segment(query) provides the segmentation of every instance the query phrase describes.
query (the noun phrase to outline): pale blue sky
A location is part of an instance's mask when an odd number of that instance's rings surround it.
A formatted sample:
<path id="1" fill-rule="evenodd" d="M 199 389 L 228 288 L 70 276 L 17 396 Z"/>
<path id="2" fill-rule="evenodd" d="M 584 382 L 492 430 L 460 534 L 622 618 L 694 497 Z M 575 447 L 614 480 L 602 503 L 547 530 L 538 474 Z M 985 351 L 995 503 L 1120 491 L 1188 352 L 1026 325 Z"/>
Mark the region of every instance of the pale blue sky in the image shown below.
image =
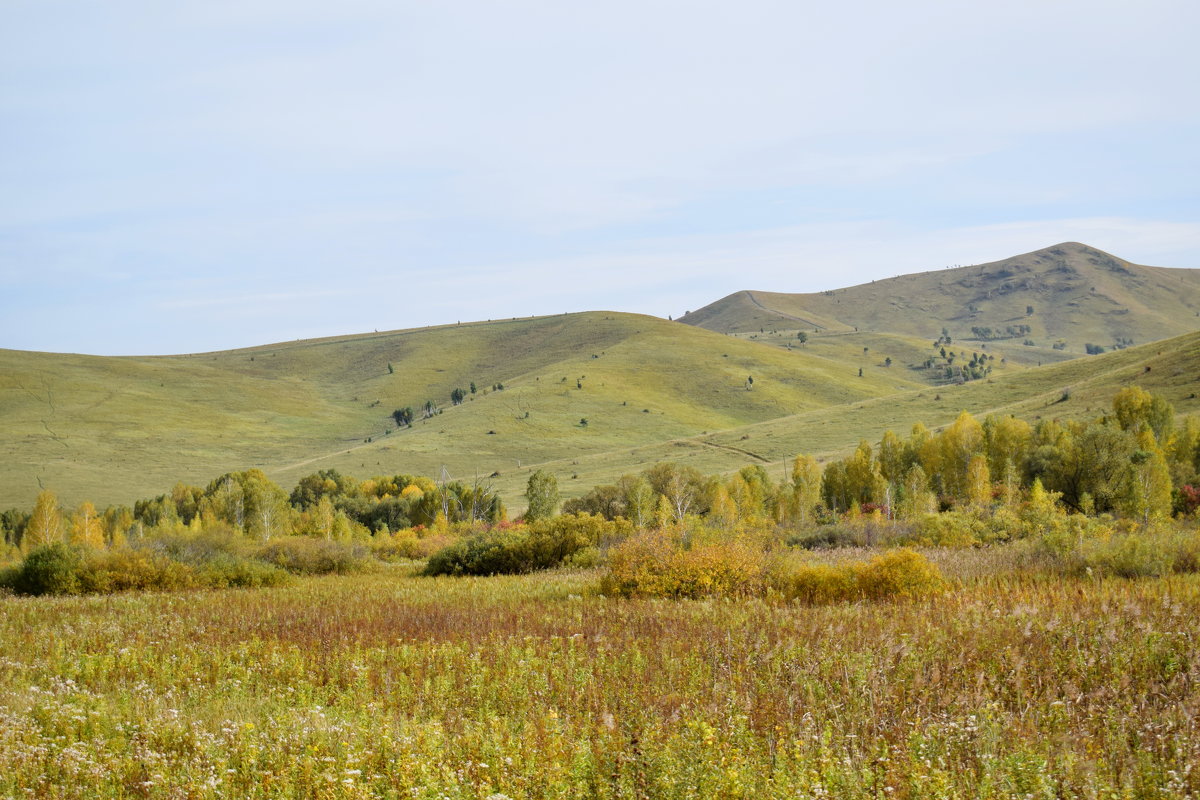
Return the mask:
<path id="1" fill-rule="evenodd" d="M 1081 240 L 1140 263 L 1200 268 L 1199 3 L 1166 1 L 910 2 L 479 2 L 317 2 L 266 0 L 171 2 L 7 0 L 0 10 L 0 347 L 113 354 L 190 352 L 306 337 L 596 308 L 678 315 L 739 289 L 816 291 L 901 273 L 996 259 L 1066 240 Z"/>

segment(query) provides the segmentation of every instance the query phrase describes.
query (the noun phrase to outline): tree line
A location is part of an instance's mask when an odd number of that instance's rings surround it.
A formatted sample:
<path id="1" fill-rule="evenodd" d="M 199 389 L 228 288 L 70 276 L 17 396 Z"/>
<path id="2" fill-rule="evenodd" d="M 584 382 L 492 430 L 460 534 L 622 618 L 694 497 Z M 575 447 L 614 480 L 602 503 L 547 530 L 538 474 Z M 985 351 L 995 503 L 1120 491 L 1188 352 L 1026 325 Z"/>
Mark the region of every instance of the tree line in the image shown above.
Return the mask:
<path id="1" fill-rule="evenodd" d="M 131 507 L 117 504 L 100 511 L 88 500 L 71 510 L 62 509 L 52 490 L 40 492 L 30 513 L 15 508 L 0 513 L 0 531 L 7 546 L 26 552 L 43 545 L 66 543 L 97 547 L 119 547 L 141 538 L 149 530 L 205 530 L 220 528 L 263 543 L 279 536 L 299 534 L 340 541 L 363 539 L 377 532 L 460 523 L 497 522 L 507 514 L 498 494 L 488 486 L 402 474 L 360 480 L 329 469 L 302 478 L 290 494 L 257 469 L 226 473 L 202 487 L 178 483 L 169 493 L 138 501 Z"/>
<path id="2" fill-rule="evenodd" d="M 765 520 L 787 525 L 803 525 L 848 513 L 879 513 L 890 518 L 909 518 L 956 509 L 985 509 L 1017 503 L 1032 491 L 1049 492 L 1069 511 L 1087 514 L 1109 513 L 1142 520 L 1196 512 L 1200 495 L 1200 418 L 1190 415 L 1177 424 L 1172 404 L 1137 387 L 1128 387 L 1114 397 L 1111 412 L 1091 421 L 1043 420 L 1033 425 L 1012 416 L 989 416 L 981 421 L 965 411 L 945 429 L 934 432 L 918 422 L 904 439 L 889 429 L 875 446 L 863 439 L 851 455 L 822 465 L 810 456 L 798 456 L 778 483 L 762 465 L 746 466 L 732 476 L 705 476 L 691 467 L 665 462 L 564 503 L 563 512 L 592 512 L 613 519 L 623 516 L 639 527 L 684 519 L 688 515 L 732 520 Z"/>
<path id="3" fill-rule="evenodd" d="M 1035 426 L 1011 416 L 989 416 L 981 421 L 965 411 L 941 431 L 932 431 L 918 422 L 904 438 L 889 429 L 875 445 L 863 439 L 849 456 L 822 464 L 809 455 L 798 455 L 777 482 L 763 465 L 749 465 L 730 476 L 707 476 L 688 466 L 665 461 L 561 504 L 555 477 L 542 469 L 531 475 L 526 492 L 528 522 L 581 512 L 629 522 L 635 529 L 660 528 L 695 518 L 730 524 L 753 522 L 801 528 L 831 522 L 844 515 L 876 514 L 891 519 L 914 519 L 944 511 L 991 511 L 1047 495 L 1067 510 L 1083 514 L 1111 514 L 1141 521 L 1196 513 L 1200 505 L 1200 416 L 1177 418 L 1169 401 L 1131 386 L 1115 395 L 1110 412 L 1089 421 L 1041 420 Z M 262 542 L 293 533 L 340 542 L 368 538 L 377 533 L 455 525 L 490 525 L 504 521 L 508 514 L 498 494 L 488 485 L 402 474 L 360 480 L 331 469 L 305 476 L 289 494 L 258 469 L 223 474 L 202 487 L 178 483 L 169 493 L 100 511 L 90 501 L 65 511 L 49 489 L 40 493 L 31 512 L 13 508 L 0 513 L 0 531 L 6 544 L 23 552 L 54 542 L 116 548 L 142 537 L 147 530 L 222 529 Z"/>

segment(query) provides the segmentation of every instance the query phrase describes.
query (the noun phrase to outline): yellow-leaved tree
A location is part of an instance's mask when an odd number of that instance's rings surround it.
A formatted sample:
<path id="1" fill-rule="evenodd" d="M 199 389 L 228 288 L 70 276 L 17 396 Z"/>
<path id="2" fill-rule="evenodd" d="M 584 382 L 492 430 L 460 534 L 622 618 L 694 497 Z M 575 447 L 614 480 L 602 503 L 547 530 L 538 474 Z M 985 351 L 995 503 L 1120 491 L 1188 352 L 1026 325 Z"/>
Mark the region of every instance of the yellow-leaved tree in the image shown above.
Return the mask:
<path id="1" fill-rule="evenodd" d="M 65 528 L 63 518 L 56 496 L 52 491 L 45 489 L 38 494 L 33 511 L 22 540 L 22 548 L 27 552 L 36 547 L 63 542 L 65 538 Z"/>
<path id="2" fill-rule="evenodd" d="M 83 501 L 71 516 L 69 522 L 69 540 L 71 544 L 83 545 L 99 549 L 105 546 L 104 530 L 101 518 L 91 501 Z"/>
<path id="3" fill-rule="evenodd" d="M 1171 476 L 1164 452 L 1158 445 L 1151 430 L 1143 428 L 1138 435 L 1138 449 L 1134 451 L 1129 467 L 1125 492 L 1119 509 L 1127 516 L 1140 519 L 1144 522 L 1169 516 L 1171 509 Z"/>
<path id="4" fill-rule="evenodd" d="M 709 506 L 709 519 L 727 528 L 731 528 L 735 526 L 738 520 L 738 507 L 724 484 L 718 481 L 714 481 L 710 489 Z M 731 480 L 744 482 L 738 475 Z"/>
<path id="5" fill-rule="evenodd" d="M 812 456 L 799 455 L 794 461 L 792 471 L 792 487 L 788 511 L 789 517 L 800 525 L 805 525 L 812 521 L 816 507 L 821 497 L 822 468 Z"/>
<path id="6" fill-rule="evenodd" d="M 970 460 L 967 470 L 965 490 L 967 503 L 973 507 L 982 508 L 990 504 L 992 499 L 990 473 L 986 459 L 981 455 L 977 455 Z"/>
<path id="7" fill-rule="evenodd" d="M 968 499 L 969 469 L 972 459 L 984 452 L 984 435 L 982 426 L 971 414 L 964 410 L 956 419 L 938 438 L 940 446 L 940 470 L 938 474 L 941 479 L 944 492 L 956 498 Z"/>

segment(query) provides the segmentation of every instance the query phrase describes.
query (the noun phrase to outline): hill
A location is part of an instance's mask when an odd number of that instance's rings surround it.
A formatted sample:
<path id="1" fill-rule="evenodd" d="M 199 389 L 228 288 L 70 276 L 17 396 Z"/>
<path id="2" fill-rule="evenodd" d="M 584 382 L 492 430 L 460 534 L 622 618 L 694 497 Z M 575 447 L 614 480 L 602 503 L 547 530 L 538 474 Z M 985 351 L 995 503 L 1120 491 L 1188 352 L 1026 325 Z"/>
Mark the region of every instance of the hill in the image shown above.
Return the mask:
<path id="1" fill-rule="evenodd" d="M 1091 346 L 1110 347 L 1144 343 L 1182 334 L 1200 327 L 1200 270 L 1140 266 L 1080 243 L 1065 243 L 992 263 L 895 277 L 847 288 L 809 294 L 740 291 L 681 318 L 682 322 L 726 333 L 804 330 L 813 333 L 872 331 L 935 338 L 945 330 L 956 341 L 1025 344 L 1079 356 Z"/>
<path id="2" fill-rule="evenodd" d="M 165 357 L 107 357 L 0 351 L 0 505 L 29 506 L 40 487 L 54 488 L 68 504 L 87 498 L 104 505 L 164 493 L 177 481 L 202 484 L 228 470 L 259 467 L 285 485 L 321 468 L 334 467 L 363 476 L 401 472 L 438 475 L 444 466 L 455 477 L 486 476 L 528 464 L 634 447 L 890 394 L 922 385 L 901 371 L 875 371 L 860 380 L 851 365 L 800 350 L 792 352 L 651 317 L 597 312 L 531 319 L 508 320 L 286 343 L 233 351 Z M 395 425 L 391 411 L 408 406 L 419 410 L 428 399 L 442 411 L 403 430 Z M 454 388 L 468 390 L 462 405 L 450 404 Z"/>
<path id="3" fill-rule="evenodd" d="M 1013 414 L 1034 424 L 1042 419 L 1093 419 L 1111 412 L 1112 397 L 1123 387 L 1136 385 L 1166 397 L 1179 413 L 1200 413 L 1200 331 L 1164 341 L 1045 366 L 1013 371 L 986 380 L 933 388 L 925 387 L 837 406 L 808 410 L 794 415 L 697 436 L 674 439 L 615 453 L 600 453 L 539 465 L 557 474 L 566 495 L 582 494 L 595 485 L 614 482 L 621 474 L 639 471 L 660 461 L 675 461 L 711 473 L 734 470 L 748 464 L 761 464 L 780 480 L 797 454 L 811 454 L 822 460 L 846 455 L 862 438 L 876 444 L 888 428 L 905 436 L 917 421 L 935 429 L 950 423 L 964 409 L 981 418 L 989 414 Z M 508 494 L 519 492 L 531 469 L 523 469 L 496 483 Z"/>
<path id="4" fill-rule="evenodd" d="M 1135 382 L 1166 395 L 1180 411 L 1199 411 L 1200 333 L 1187 333 L 1149 346 L 1127 344 L 1194 324 L 1198 272 L 1135 266 L 1081 245 L 1069 244 L 993 264 L 903 277 L 817 295 L 739 293 L 687 317 L 690 325 L 639 315 L 605 312 L 501 320 L 280 343 L 239 350 L 163 357 L 107 357 L 0 350 L 0 507 L 30 507 L 39 488 L 53 488 L 64 502 L 128 503 L 167 492 L 178 481 L 201 485 L 228 471 L 258 467 L 287 488 L 306 475 L 328 467 L 359 476 L 405 473 L 479 480 L 500 490 L 510 509 L 520 510 L 525 480 L 539 466 L 554 472 L 566 497 L 664 460 L 682 461 L 710 473 L 757 463 L 779 468 L 800 452 L 824 457 L 920 421 L 932 427 L 950 422 L 959 411 L 1012 413 L 1029 418 L 1098 416 L 1118 389 Z M 1028 325 L 1020 339 L 963 338 L 966 325 L 976 328 Z M 1120 339 L 1121 350 L 1080 358 L 1084 344 Z M 391 413 L 409 406 L 417 413 L 412 426 L 398 427 Z"/>

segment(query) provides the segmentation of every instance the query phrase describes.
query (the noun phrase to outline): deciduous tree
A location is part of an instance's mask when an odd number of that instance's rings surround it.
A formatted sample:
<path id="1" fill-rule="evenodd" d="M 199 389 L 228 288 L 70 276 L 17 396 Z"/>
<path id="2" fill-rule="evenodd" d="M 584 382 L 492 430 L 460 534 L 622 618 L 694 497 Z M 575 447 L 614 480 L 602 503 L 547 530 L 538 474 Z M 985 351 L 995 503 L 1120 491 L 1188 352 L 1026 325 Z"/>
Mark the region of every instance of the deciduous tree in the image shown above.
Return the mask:
<path id="1" fill-rule="evenodd" d="M 59 507 L 56 495 L 48 489 L 43 489 L 37 496 L 31 517 L 26 527 L 22 542 L 23 549 L 27 551 L 40 546 L 63 542 L 65 538 L 65 527 L 62 513 Z"/>
<path id="2" fill-rule="evenodd" d="M 89 501 L 84 501 L 71 516 L 69 540 L 71 544 L 77 544 L 95 548 L 104 548 L 105 542 L 102 521 L 97 512 L 94 505 Z"/>
<path id="3" fill-rule="evenodd" d="M 559 492 L 557 480 L 553 474 L 539 469 L 532 474 L 528 480 L 525 496 L 528 502 L 528 509 L 525 515 L 525 520 L 531 522 L 553 517 L 557 510 L 559 503 Z"/>

